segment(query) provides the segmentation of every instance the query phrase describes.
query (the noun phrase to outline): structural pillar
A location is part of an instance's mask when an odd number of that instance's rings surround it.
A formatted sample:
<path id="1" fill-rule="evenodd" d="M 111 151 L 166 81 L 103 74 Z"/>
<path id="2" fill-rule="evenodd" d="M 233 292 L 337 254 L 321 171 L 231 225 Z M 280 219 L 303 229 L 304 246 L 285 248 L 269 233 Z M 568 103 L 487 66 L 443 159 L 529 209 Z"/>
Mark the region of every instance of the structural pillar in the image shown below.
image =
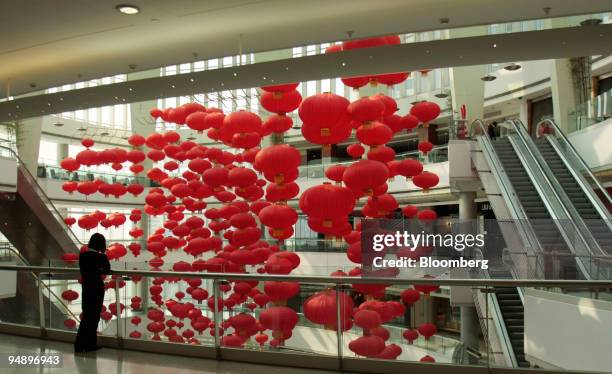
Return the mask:
<path id="1" fill-rule="evenodd" d="M 469 66 L 453 67 L 449 69 L 449 76 L 451 89 L 452 109 L 454 118 L 458 118 L 462 106 L 465 105 L 467 112 L 467 126 L 469 126 L 474 119 L 483 119 L 484 115 L 484 82 L 480 79 L 487 74 L 487 70 L 486 65 L 475 65 Z M 486 26 L 473 27 L 456 29 L 449 29 L 448 34 L 449 38 L 462 38 L 487 34 L 487 30 Z"/>
<path id="2" fill-rule="evenodd" d="M 460 338 L 465 347 L 478 350 L 479 344 L 479 336 L 480 326 L 478 316 L 476 309 L 473 305 L 460 304 Z M 472 231 L 476 226 L 473 221 L 477 218 L 477 205 L 475 201 L 476 195 L 476 191 L 461 191 L 459 194 L 459 217 L 460 223 L 466 231 Z M 477 361 L 471 355 L 469 361 Z M 471 293 L 471 289 L 467 292 Z"/>
<path id="3" fill-rule="evenodd" d="M 16 139 L 19 156 L 29 171 L 33 176 L 37 175 L 38 160 L 42 131 L 43 117 L 37 117 L 17 122 L 16 130 Z"/>

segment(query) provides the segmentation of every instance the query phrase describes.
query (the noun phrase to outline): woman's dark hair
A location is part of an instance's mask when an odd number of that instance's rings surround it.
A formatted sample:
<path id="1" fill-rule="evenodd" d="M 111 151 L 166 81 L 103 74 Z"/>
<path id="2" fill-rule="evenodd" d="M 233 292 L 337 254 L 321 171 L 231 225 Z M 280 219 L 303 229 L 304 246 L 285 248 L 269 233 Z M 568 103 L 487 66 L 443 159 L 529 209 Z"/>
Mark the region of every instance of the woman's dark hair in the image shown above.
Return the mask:
<path id="1" fill-rule="evenodd" d="M 98 233 L 94 233 L 91 237 L 88 244 L 88 248 L 103 253 L 106 251 L 106 240 L 104 236 L 102 234 Z"/>

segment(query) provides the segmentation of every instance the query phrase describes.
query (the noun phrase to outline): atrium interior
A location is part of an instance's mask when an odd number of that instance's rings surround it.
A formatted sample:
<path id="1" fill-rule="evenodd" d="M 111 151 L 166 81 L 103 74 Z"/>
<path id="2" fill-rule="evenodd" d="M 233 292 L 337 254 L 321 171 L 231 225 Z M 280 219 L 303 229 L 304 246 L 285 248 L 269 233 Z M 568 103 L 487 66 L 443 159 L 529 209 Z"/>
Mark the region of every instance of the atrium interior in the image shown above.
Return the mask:
<path id="1" fill-rule="evenodd" d="M 354 1 L 152 0 L 123 3 L 90 0 L 2 2 L 0 86 L 0 372 L 138 373 L 147 371 L 248 373 L 252 372 L 451 373 L 612 372 L 612 0 L 535 0 L 404 0 Z M 110 262 L 110 270 L 96 275 L 101 303 L 89 298 L 85 258 L 92 253 Z M 99 303 L 95 348 L 81 351 L 76 341 L 92 312 Z M 100 250 L 92 243 L 95 232 L 107 240 Z"/>

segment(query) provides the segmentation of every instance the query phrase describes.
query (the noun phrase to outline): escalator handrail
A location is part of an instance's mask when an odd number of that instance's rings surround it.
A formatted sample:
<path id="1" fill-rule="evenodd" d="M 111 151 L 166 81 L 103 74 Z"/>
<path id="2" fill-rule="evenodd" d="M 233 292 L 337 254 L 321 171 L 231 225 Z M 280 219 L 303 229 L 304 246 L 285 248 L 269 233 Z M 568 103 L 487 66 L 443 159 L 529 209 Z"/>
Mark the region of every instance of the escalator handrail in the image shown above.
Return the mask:
<path id="1" fill-rule="evenodd" d="M 46 288 L 49 293 L 49 295 L 53 295 L 55 299 L 57 304 L 61 305 L 65 310 L 75 321 L 79 321 L 79 318 L 72 311 L 56 293 L 51 290 L 50 286 L 40 280 L 39 274 L 35 272 L 30 272 L 36 281 L 40 284 L 45 288 Z M 14 255 L 24 264 L 29 266 L 30 264 L 25 257 L 14 248 L 9 242 L 8 245 L 3 245 L 2 248 L 7 249 Z"/>
<path id="2" fill-rule="evenodd" d="M 563 132 L 556 123 L 556 122 L 551 119 L 544 119 L 537 124 L 536 128 L 545 123 L 550 125 L 554 128 L 556 137 L 562 140 L 562 141 L 567 147 L 571 152 L 575 160 L 579 162 L 584 169 L 600 190 L 604 198 L 607 200 L 608 204 L 612 204 L 612 198 L 608 192 L 605 188 L 599 181 L 592 172 L 590 168 L 582 158 L 573 146 L 569 140 Z"/>
<path id="3" fill-rule="evenodd" d="M 77 237 L 69 226 L 63 221 L 62 216 L 39 184 L 37 180 L 28 169 L 18 155 L 13 149 L 4 146 L 0 146 L 0 148 L 7 151 L 17 160 L 19 169 L 23 171 L 25 176 L 30 182 L 30 183 L 37 192 L 37 193 L 49 208 L 53 210 L 52 214 L 56 217 L 57 221 L 62 225 L 64 230 L 66 231 L 68 235 L 76 245 L 84 245 L 85 243 L 81 242 Z"/>
<path id="4" fill-rule="evenodd" d="M 535 161 L 534 165 L 558 203 L 557 206 L 561 208 L 561 213 L 566 217 L 555 217 L 553 208 L 549 212 L 553 218 L 566 218 L 573 228 L 574 233 L 580 240 L 590 255 L 605 255 L 605 251 L 601 248 L 578 213 L 573 206 L 570 200 L 563 191 L 563 196 L 554 188 L 554 184 L 549 175 L 552 174 L 545 161 L 537 149 L 534 142 L 528 135 L 522 122 L 516 118 L 507 122 L 513 125 L 515 131 L 521 140 L 530 157 Z M 561 230 L 566 233 L 568 247 L 575 248 L 574 242 L 570 239 L 573 235 L 567 234 L 566 227 L 560 223 L 556 225 Z M 577 256 L 581 255 L 574 250 L 573 251 Z M 597 253 L 593 253 L 592 248 L 594 248 Z M 546 168 L 551 173 L 546 172 Z M 548 194 L 545 199 L 549 199 Z"/>
<path id="5" fill-rule="evenodd" d="M 612 217 L 607 207 L 603 205 L 601 199 L 596 194 L 591 185 L 587 182 L 582 174 L 571 165 L 571 163 L 563 153 L 556 137 L 546 136 L 546 139 L 553 149 L 558 155 L 574 179 L 586 196 L 589 201 L 600 216 L 605 222 L 609 229 L 612 231 Z"/>
<path id="6" fill-rule="evenodd" d="M 487 132 L 483 120 L 477 119 L 472 122 L 471 129 L 476 125 L 480 128 L 482 132 L 481 136 L 485 139 L 484 143 L 491 160 L 495 164 L 494 167 L 498 173 L 493 173 L 494 177 L 501 179 L 497 181 L 499 186 L 502 191 L 502 195 L 506 196 L 506 201 L 511 211 L 512 218 L 517 221 L 519 227 L 523 235 L 523 241 L 525 248 L 533 249 L 535 254 L 541 252 L 543 249 L 531 226 L 525 224 L 528 220 L 527 215 L 522 205 L 518 201 L 518 196 L 508 178 L 504 168 L 496 153 L 492 148 L 492 141 Z M 532 248 L 534 244 L 536 247 Z"/>

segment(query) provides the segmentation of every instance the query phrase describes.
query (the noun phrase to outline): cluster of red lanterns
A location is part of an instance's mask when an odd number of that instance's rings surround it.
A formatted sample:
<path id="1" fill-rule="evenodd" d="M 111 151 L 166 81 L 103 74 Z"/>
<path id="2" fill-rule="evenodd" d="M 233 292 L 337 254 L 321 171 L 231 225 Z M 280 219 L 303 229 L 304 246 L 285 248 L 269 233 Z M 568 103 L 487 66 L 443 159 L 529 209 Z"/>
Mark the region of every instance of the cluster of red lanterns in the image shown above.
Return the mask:
<path id="1" fill-rule="evenodd" d="M 441 113 L 436 103 L 417 102 L 405 116 L 398 115 L 397 101 L 381 93 L 352 102 L 330 92 L 303 98 L 294 83 L 261 87 L 260 105 L 271 114 L 264 119 L 253 113 L 242 110 L 226 114 L 218 108 L 208 108 L 198 103 L 189 103 L 173 108 L 150 110 L 152 118 L 188 127 L 230 148 L 206 146 L 184 139 L 175 130 L 151 134 L 146 137 L 134 133 L 128 140 L 131 150 L 116 148 L 94 151 L 91 138 L 82 139 L 85 149 L 72 158 L 63 159 L 60 166 L 72 173 L 83 167 L 109 165 L 119 172 L 128 162 L 131 173 L 143 173 L 160 186 L 145 191 L 142 185 L 107 184 L 99 180 L 63 183 L 63 191 L 90 196 L 95 193 L 119 198 L 129 193 L 135 196 L 146 193 L 144 206 L 128 214 L 93 212 L 77 218 L 65 217 L 65 223 L 87 230 L 118 227 L 130 220 L 134 225 L 128 234 L 135 240 L 130 244 L 112 243 L 106 253 L 110 259 L 121 259 L 130 252 L 136 258 L 144 249 L 154 256 L 147 262 L 151 269 L 168 268 L 178 272 L 203 272 L 289 274 L 301 264 L 297 254 L 283 250 L 283 241 L 293 236 L 299 212 L 289 202 L 299 197 L 299 208 L 308 218 L 308 227 L 328 237 L 342 238 L 347 246 L 347 257 L 356 264 L 361 264 L 361 225 L 348 223 L 360 199 L 366 201 L 360 213 L 366 218 L 382 218 L 392 216 L 400 207 L 395 197 L 387 192 L 389 181 L 398 176 L 404 177 L 425 192 L 437 185 L 439 178 L 414 159 L 396 160 L 395 150 L 386 145 L 402 130 L 410 131 L 421 125 L 425 127 Z M 259 282 L 229 281 L 219 283 L 219 296 L 216 300 L 198 278 L 154 278 L 148 292 L 155 307 L 148 310 L 145 317 L 133 316 L 130 321 L 136 328 L 142 323 L 156 341 L 165 338 L 173 342 L 199 344 L 198 336 L 220 334 L 223 346 L 242 347 L 252 338 L 260 345 L 280 346 L 291 337 L 298 320 L 297 312 L 287 306 L 289 300 L 300 293 L 300 285 L 294 282 L 276 281 Z M 388 284 L 353 284 L 353 290 L 368 299 L 357 307 L 349 293 L 324 290 L 309 297 L 303 304 L 304 317 L 328 329 L 345 331 L 356 325 L 363 330 L 363 335 L 349 343 L 349 348 L 359 356 L 395 360 L 403 351 L 397 344 L 388 344 L 389 332 L 383 324 L 404 314 L 405 308 L 414 303 L 414 294 L 402 293 L 401 301 L 383 301 Z M 301 133 L 308 142 L 326 147 L 346 141 L 353 133 L 359 142 L 349 146 L 347 152 L 354 158 L 363 158 L 348 166 L 332 165 L 324 172 L 329 181 L 301 191 L 297 183 L 301 154 L 287 143 L 261 147 L 261 139 L 272 134 L 281 135 L 293 128 L 293 120 L 288 114 L 296 110 L 302 122 Z M 394 85 L 405 81 L 409 72 L 342 78 L 346 85 L 357 88 L 370 84 Z M 398 36 L 349 41 L 329 48 L 327 52 L 399 44 Z M 203 302 L 212 310 L 262 309 L 257 318 L 247 313 L 234 313 L 217 326 L 199 307 Z M 147 235 L 137 225 L 143 214 L 160 217 L 163 225 Z M 427 220 L 436 219 L 435 211 L 408 206 L 401 208 L 404 216 Z M 409 343 L 423 335 L 427 340 L 436 331 L 425 323 L 414 330 L 406 330 L 404 336 Z M 166 264 L 167 253 L 182 251 L 194 259 Z M 112 304 L 103 310 L 103 320 L 109 320 L 126 306 Z M 162 296 L 166 284 L 185 286 L 171 298 Z M 417 146 L 425 156 L 434 148 L 425 138 Z M 334 276 L 361 276 L 361 267 L 346 272 L 333 272 Z M 142 299 L 134 296 L 128 308 L 141 310 Z M 65 254 L 63 261 L 73 264 L 79 259 L 75 254 Z M 148 159 L 154 163 L 150 170 L 144 170 L 143 162 Z M 65 300 L 72 301 L 79 296 L 66 291 Z M 415 288 L 416 297 L 432 290 Z M 140 338 L 142 333 L 135 328 L 129 337 Z M 74 328 L 75 320 L 65 320 L 66 327 Z M 107 288 L 114 287 L 115 278 L 106 283 Z M 341 302 L 340 316 L 336 310 L 336 300 Z"/>

